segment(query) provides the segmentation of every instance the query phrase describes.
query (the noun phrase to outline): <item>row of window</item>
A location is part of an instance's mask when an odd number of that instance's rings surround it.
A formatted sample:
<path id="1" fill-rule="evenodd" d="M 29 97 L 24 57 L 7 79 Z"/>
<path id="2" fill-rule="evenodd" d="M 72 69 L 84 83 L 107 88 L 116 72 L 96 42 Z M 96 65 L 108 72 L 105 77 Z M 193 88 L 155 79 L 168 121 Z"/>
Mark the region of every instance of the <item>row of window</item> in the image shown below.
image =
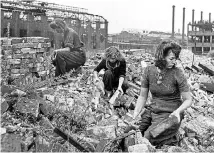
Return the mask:
<path id="1" fill-rule="evenodd" d="M 19 32 L 19 37 L 27 37 L 27 29 L 20 29 Z M 7 37 L 8 35 L 8 29 L 7 28 L 3 28 L 2 38 L 3 37 Z M 41 31 L 37 30 L 34 30 L 32 35 L 35 36 L 41 36 Z M 10 28 L 10 32 L 9 33 L 10 37 L 14 37 L 15 36 L 14 29 Z"/>
<path id="2" fill-rule="evenodd" d="M 13 18 L 12 14 L 14 13 L 11 12 L 3 12 L 4 19 L 12 19 Z M 27 14 L 20 13 L 19 18 L 20 20 L 27 21 Z M 34 16 L 34 21 L 41 21 L 41 16 L 39 15 L 34 15 L 33 18 Z"/>

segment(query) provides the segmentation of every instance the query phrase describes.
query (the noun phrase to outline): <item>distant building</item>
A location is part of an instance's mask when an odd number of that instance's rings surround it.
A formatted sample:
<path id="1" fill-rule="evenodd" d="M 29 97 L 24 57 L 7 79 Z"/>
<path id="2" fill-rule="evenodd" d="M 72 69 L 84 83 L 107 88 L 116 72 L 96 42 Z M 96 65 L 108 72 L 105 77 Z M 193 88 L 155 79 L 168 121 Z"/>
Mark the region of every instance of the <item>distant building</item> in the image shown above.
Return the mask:
<path id="1" fill-rule="evenodd" d="M 193 23 L 194 24 L 189 23 L 187 28 L 188 32 L 188 46 L 191 47 L 192 50 L 194 54 L 202 55 L 203 54 L 207 54 L 210 50 L 214 50 L 214 20 L 213 22 L 209 21 L 200 21 Z"/>
<path id="2" fill-rule="evenodd" d="M 153 48 L 157 41 L 157 39 L 159 43 L 162 40 L 158 38 L 148 37 L 149 31 L 147 30 L 143 30 L 127 29 L 129 30 L 124 30 L 119 33 L 115 34 L 109 34 L 108 37 L 108 46 L 116 46 L 120 48 L 121 49 L 132 49 Z"/>

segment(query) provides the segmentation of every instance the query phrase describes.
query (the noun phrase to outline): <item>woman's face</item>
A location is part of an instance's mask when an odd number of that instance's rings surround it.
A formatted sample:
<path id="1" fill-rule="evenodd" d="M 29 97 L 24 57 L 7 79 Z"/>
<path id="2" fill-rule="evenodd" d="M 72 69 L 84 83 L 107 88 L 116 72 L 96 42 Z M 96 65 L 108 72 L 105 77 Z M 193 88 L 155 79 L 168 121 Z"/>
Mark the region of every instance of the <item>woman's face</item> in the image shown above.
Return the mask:
<path id="1" fill-rule="evenodd" d="M 112 63 L 116 62 L 117 59 L 116 56 L 112 55 L 109 59 L 110 62 Z"/>
<path id="2" fill-rule="evenodd" d="M 170 50 L 168 54 L 165 58 L 165 59 L 167 63 L 167 64 L 166 68 L 172 68 L 176 63 L 176 58 L 174 53 Z"/>
<path id="3" fill-rule="evenodd" d="M 113 48 L 112 47 L 112 52 L 110 56 L 109 55 L 109 60 L 112 64 L 113 63 L 117 61 L 117 49 Z"/>

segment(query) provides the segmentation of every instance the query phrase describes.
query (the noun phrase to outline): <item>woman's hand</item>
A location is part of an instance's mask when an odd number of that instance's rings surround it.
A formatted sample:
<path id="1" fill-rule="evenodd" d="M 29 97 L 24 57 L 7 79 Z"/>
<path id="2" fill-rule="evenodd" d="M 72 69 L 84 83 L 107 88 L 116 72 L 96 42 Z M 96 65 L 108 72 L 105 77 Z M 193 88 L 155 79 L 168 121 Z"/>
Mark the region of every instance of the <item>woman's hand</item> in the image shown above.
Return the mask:
<path id="1" fill-rule="evenodd" d="M 169 117 L 174 116 L 176 116 L 178 120 L 179 123 L 181 119 L 180 118 L 180 112 L 177 110 L 176 110 L 170 114 Z"/>

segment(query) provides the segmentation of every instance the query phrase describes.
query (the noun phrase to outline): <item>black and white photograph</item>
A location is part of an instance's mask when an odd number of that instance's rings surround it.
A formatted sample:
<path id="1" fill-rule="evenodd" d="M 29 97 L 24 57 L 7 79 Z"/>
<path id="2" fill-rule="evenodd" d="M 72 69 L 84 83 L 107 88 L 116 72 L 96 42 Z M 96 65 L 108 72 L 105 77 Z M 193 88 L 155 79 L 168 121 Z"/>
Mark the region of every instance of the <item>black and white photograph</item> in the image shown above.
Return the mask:
<path id="1" fill-rule="evenodd" d="M 214 152 L 214 15 L 214 0 L 197 1 L 193 0 L 46 0 L 1 0 L 1 20 L 0 75 L 1 87 L 0 91 L 1 97 L 0 121 L 1 125 L 0 148 L 1 152 L 28 152 L 32 153 L 43 152 L 141 152 L 153 153 L 190 152 Z"/>

